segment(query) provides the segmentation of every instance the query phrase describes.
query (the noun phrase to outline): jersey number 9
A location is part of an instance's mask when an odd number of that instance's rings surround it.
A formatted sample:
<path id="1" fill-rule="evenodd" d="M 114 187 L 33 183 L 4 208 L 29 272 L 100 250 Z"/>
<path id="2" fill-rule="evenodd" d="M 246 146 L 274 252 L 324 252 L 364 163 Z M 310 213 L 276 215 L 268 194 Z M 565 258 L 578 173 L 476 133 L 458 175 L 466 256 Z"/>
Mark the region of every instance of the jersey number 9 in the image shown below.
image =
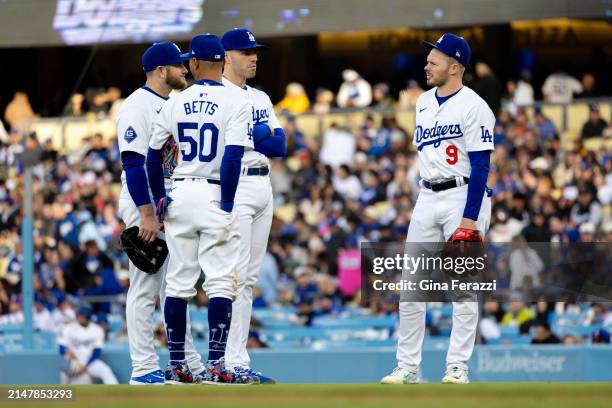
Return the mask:
<path id="1" fill-rule="evenodd" d="M 448 145 L 446 149 L 447 158 L 446 159 L 447 163 L 453 165 L 457 163 L 458 159 L 458 150 L 456 146 L 454 145 Z"/>
<path id="2" fill-rule="evenodd" d="M 219 129 L 212 123 L 203 123 L 199 130 L 199 144 L 196 140 L 198 127 L 198 123 L 190 122 L 178 122 L 178 137 L 181 149 L 182 156 L 182 160 L 188 162 L 192 161 L 197 157 L 200 162 L 210 162 L 216 157 L 218 140 Z M 186 143 L 190 144 L 188 151 L 182 147 Z M 191 131 L 195 131 L 195 135 L 192 136 L 186 133 Z"/>

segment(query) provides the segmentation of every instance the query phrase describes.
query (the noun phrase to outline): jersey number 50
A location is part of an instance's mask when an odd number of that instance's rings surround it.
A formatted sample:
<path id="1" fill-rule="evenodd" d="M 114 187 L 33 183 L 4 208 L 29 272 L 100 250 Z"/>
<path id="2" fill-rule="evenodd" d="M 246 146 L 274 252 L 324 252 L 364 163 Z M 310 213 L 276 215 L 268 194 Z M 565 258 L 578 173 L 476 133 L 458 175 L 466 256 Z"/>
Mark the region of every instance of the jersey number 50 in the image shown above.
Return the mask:
<path id="1" fill-rule="evenodd" d="M 190 122 L 178 122 L 178 137 L 181 148 L 182 159 L 188 162 L 193 160 L 197 157 L 200 162 L 210 162 L 216 157 L 218 140 L 219 129 L 212 123 L 203 123 L 199 130 L 199 144 L 196 140 L 198 127 L 198 123 Z M 186 141 L 190 147 L 188 152 L 182 147 Z M 188 131 L 195 131 L 195 135 L 193 136 L 187 134 Z"/>

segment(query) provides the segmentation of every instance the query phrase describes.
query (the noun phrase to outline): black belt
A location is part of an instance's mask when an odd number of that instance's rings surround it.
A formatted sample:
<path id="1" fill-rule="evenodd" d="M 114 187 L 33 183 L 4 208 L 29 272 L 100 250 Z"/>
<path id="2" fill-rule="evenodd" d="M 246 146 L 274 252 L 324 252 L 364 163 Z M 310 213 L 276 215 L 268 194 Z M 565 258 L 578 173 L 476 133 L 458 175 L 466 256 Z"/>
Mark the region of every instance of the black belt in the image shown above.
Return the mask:
<path id="1" fill-rule="evenodd" d="M 439 182 L 435 183 L 432 183 L 426 180 L 422 179 L 422 186 L 435 192 L 442 191 L 461 186 L 461 185 L 465 185 L 469 182 L 469 178 L 463 177 L 464 184 L 460 184 L 457 179 L 454 178 Z"/>
<path id="2" fill-rule="evenodd" d="M 261 167 L 257 168 L 248 168 L 245 175 L 250 176 L 256 175 L 261 176 L 265 176 L 269 174 L 269 168 L 267 167 Z"/>
<path id="3" fill-rule="evenodd" d="M 201 178 L 191 178 L 187 177 L 189 178 L 174 178 L 173 181 L 179 181 L 190 180 L 195 181 L 204 180 L 208 182 L 209 184 L 213 184 L 220 185 L 220 180 Z"/>

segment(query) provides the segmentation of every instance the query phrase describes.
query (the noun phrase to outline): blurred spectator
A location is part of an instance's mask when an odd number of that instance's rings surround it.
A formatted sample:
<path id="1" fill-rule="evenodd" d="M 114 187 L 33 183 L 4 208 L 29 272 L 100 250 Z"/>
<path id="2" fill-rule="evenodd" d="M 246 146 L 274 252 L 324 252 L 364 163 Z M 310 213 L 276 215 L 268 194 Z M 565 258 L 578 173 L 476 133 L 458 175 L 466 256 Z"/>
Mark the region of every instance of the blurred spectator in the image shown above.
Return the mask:
<path id="1" fill-rule="evenodd" d="M 406 89 L 401 90 L 399 96 L 399 107 L 402 109 L 412 109 L 416 106 L 416 102 L 418 98 L 424 91 L 416 80 L 412 79 L 408 81 Z"/>
<path id="2" fill-rule="evenodd" d="M 540 107 L 536 107 L 534 110 L 534 116 L 535 122 L 534 126 L 537 130 L 539 135 L 542 142 L 549 142 L 556 138 L 558 134 L 557 130 L 553 122 L 545 115 Z"/>
<path id="3" fill-rule="evenodd" d="M 323 140 L 320 153 L 320 158 L 321 162 L 334 168 L 334 169 L 343 164 L 352 165 L 355 157 L 356 145 L 355 138 L 347 129 L 339 128 L 337 124 L 333 123 L 325 132 L 323 136 Z"/>
<path id="4" fill-rule="evenodd" d="M 519 107 L 531 106 L 534 102 L 534 92 L 533 88 L 531 84 L 531 73 L 524 70 L 521 74 L 521 76 L 516 83 L 513 101 Z"/>
<path id="5" fill-rule="evenodd" d="M 544 268 L 544 263 L 533 248 L 529 247 L 524 237 L 519 235 L 513 238 L 512 243 L 512 250 L 509 257 L 509 265 L 511 274 L 510 283 L 510 289 L 520 291 L 528 278 L 532 286 L 536 287 L 540 285 L 540 274 Z"/>
<path id="6" fill-rule="evenodd" d="M 610 333 L 605 329 L 597 329 L 592 335 L 591 339 L 593 344 L 610 344 Z"/>
<path id="7" fill-rule="evenodd" d="M 535 318 L 533 311 L 525 305 L 522 295 L 515 292 L 511 294 L 508 305 L 508 310 L 504 315 L 501 322 L 502 325 L 511 326 L 518 326 L 521 334 L 526 334 L 528 331 L 530 323 Z"/>
<path id="8" fill-rule="evenodd" d="M 527 242 L 550 242 L 551 234 L 547 225 L 545 216 L 541 209 L 536 209 L 532 211 L 530 223 L 522 231 L 522 235 Z M 528 248 L 526 243 L 523 245 L 519 243 L 520 248 L 525 250 Z M 516 238 L 516 240 L 520 240 L 520 238 Z"/>
<path id="9" fill-rule="evenodd" d="M 579 191 L 578 200 L 571 209 L 570 218 L 577 226 L 586 222 L 591 223 L 594 229 L 598 227 L 602 217 L 602 208 L 600 204 L 593 194 L 592 186 L 583 186 Z"/>
<path id="10" fill-rule="evenodd" d="M 287 111 L 294 115 L 302 113 L 308 110 L 310 106 L 310 102 L 302 85 L 296 82 L 292 82 L 287 85 L 284 97 L 274 108 L 283 111 Z"/>
<path id="11" fill-rule="evenodd" d="M 565 345 L 577 345 L 581 343 L 581 341 L 580 337 L 574 334 L 568 334 L 563 337 L 562 342 Z"/>
<path id="12" fill-rule="evenodd" d="M 351 69 L 343 70 L 342 76 L 344 81 L 341 85 L 337 95 L 337 105 L 341 108 L 363 108 L 369 106 L 372 101 L 372 92 L 371 85 L 355 71 Z"/>
<path id="13" fill-rule="evenodd" d="M 393 108 L 394 103 L 393 99 L 389 94 L 389 85 L 385 82 L 376 84 L 373 88 L 373 95 L 372 108 L 376 110 L 385 110 Z"/>
<path id="14" fill-rule="evenodd" d="M 555 335 L 551 331 L 549 324 L 545 322 L 537 322 L 535 325 L 535 331 L 533 339 L 531 340 L 531 344 L 535 345 L 548 344 L 560 344 L 561 340 Z"/>
<path id="15" fill-rule="evenodd" d="M 77 117 L 83 116 L 85 112 L 84 109 L 84 104 L 85 98 L 83 94 L 77 92 L 72 95 L 70 99 L 70 104 L 66 108 L 64 115 L 67 115 Z"/>
<path id="16" fill-rule="evenodd" d="M 313 111 L 315 114 L 322 115 L 329 113 L 331 109 L 332 104 L 334 100 L 334 94 L 329 89 L 323 88 L 318 88 L 316 91 L 316 98 L 315 102 L 313 106 Z"/>
<path id="17" fill-rule="evenodd" d="M 266 304 L 271 305 L 275 303 L 277 299 L 277 291 L 278 293 L 277 285 L 279 274 L 279 270 L 277 262 L 273 255 L 269 252 L 266 252 L 263 258 L 258 279 L 257 286 L 261 290 L 263 299 L 264 299 Z"/>
<path id="18" fill-rule="evenodd" d="M 606 121 L 601 118 L 598 106 L 594 104 L 590 104 L 590 109 L 589 120 L 583 124 L 581 133 L 581 137 L 586 139 L 587 138 L 598 137 L 603 136 L 605 130 L 608 125 Z"/>
<path id="19" fill-rule="evenodd" d="M 28 96 L 25 92 L 17 91 L 14 95 L 13 99 L 9 103 L 5 109 L 4 118 L 11 129 L 18 129 L 22 121 L 27 121 L 36 119 L 39 116 L 34 113 L 29 101 Z"/>
<path id="20" fill-rule="evenodd" d="M 287 153 L 287 157 L 291 157 L 295 152 L 300 151 L 306 149 L 306 140 L 304 135 L 297 127 L 295 116 L 288 116 L 284 127 L 286 138 L 287 147 L 286 149 Z"/>
<path id="21" fill-rule="evenodd" d="M 583 98 L 592 98 L 604 96 L 600 89 L 596 85 L 596 81 L 595 77 L 592 73 L 588 73 L 583 74 L 581 82 L 582 84 L 582 91 L 576 97 Z"/>
<path id="22" fill-rule="evenodd" d="M 588 222 L 582 223 L 579 228 L 580 242 L 592 242 L 594 241 L 595 233 L 595 227 L 592 223 Z"/>
<path id="23" fill-rule="evenodd" d="M 499 80 L 492 70 L 489 65 L 483 62 L 478 62 L 475 66 L 476 79 L 472 85 L 473 90 L 481 97 L 485 100 L 495 115 L 499 112 L 501 104 L 502 92 L 502 86 Z"/>
<path id="24" fill-rule="evenodd" d="M 0 119 L 0 144 L 9 142 L 9 137 L 7 132 L 2 121 Z"/>
<path id="25" fill-rule="evenodd" d="M 333 184 L 335 191 L 346 199 L 357 200 L 361 193 L 361 184 L 358 178 L 352 174 L 350 168 L 345 164 L 341 164 L 338 168 L 333 178 Z"/>
<path id="26" fill-rule="evenodd" d="M 501 324 L 504 314 L 505 314 L 501 305 L 498 301 L 491 299 L 487 299 L 483 305 L 483 316 L 479 324 L 479 332 L 485 341 L 499 339 L 501 336 L 501 331 L 499 325 Z"/>
<path id="27" fill-rule="evenodd" d="M 104 144 L 103 136 L 99 132 L 93 135 L 91 143 L 91 147 L 85 154 L 83 159 L 85 165 L 97 172 L 101 172 L 111 167 L 109 156 L 109 152 L 107 148 Z"/>
<path id="28" fill-rule="evenodd" d="M 558 71 L 549 75 L 546 79 L 542 87 L 542 91 L 545 101 L 552 103 L 571 103 L 575 94 L 578 94 L 583 91 L 581 83 L 575 78 L 564 72 Z"/>

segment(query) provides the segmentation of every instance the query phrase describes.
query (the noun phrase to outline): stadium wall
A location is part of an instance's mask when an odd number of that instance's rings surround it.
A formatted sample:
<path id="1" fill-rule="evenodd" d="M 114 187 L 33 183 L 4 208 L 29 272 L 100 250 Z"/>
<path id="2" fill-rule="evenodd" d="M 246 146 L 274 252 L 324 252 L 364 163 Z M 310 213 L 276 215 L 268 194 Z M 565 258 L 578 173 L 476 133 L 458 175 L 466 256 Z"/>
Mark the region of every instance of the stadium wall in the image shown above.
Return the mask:
<path id="1" fill-rule="evenodd" d="M 612 345 L 553 346 L 476 346 L 470 369 L 471 381 L 486 382 L 509 381 L 514 382 L 537 381 L 571 382 L 596 381 L 612 381 Z M 256 350 L 251 352 L 254 367 L 272 375 L 282 383 L 375 383 L 396 365 L 395 350 L 388 348 L 364 348 L 349 350 Z M 52 351 L 21 351 L 0 353 L 0 384 L 50 384 L 59 382 L 59 355 Z M 422 378 L 424 382 L 438 382 L 442 376 L 446 350 L 427 348 L 423 351 Z M 110 364 L 121 383 L 127 383 L 131 371 L 129 353 L 124 349 L 106 349 L 102 358 Z M 167 353 L 160 353 L 160 361 L 163 365 L 167 360 Z"/>

